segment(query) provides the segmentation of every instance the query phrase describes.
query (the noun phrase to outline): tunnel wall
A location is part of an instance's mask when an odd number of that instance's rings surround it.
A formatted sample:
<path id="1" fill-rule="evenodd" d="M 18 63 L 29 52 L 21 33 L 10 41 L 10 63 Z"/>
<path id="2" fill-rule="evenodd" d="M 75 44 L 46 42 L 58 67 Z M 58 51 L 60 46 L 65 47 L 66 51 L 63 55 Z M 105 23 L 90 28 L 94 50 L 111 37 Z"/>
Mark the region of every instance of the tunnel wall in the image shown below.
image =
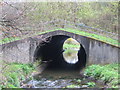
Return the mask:
<path id="1" fill-rule="evenodd" d="M 41 43 L 43 44 L 42 46 L 40 42 L 40 45 L 37 46 L 37 51 L 35 53 L 35 57 L 40 57 L 44 60 L 50 59 L 54 59 L 52 57 L 56 56 L 56 57 L 60 55 L 63 48 L 62 48 L 64 41 L 68 38 L 70 37 L 66 36 L 58 36 L 60 35 L 56 36 L 50 37 L 52 39 L 48 42 L 45 42 Z"/>
<path id="2" fill-rule="evenodd" d="M 90 39 L 89 54 L 89 64 L 103 64 L 114 63 L 118 63 L 119 56 L 118 53 L 119 48 L 116 47 L 111 45 L 107 44 L 106 43 L 95 40 Z"/>
<path id="3" fill-rule="evenodd" d="M 11 62 L 24 63 L 29 63 L 30 62 L 29 58 L 30 60 L 29 55 L 30 41 L 29 39 L 23 39 L 25 40 L 20 40 L 13 42 L 12 42 L 6 44 L 0 45 L 0 55 L 1 53 L 0 57 L 1 55 L 1 60 L 3 60 L 7 62 Z"/>

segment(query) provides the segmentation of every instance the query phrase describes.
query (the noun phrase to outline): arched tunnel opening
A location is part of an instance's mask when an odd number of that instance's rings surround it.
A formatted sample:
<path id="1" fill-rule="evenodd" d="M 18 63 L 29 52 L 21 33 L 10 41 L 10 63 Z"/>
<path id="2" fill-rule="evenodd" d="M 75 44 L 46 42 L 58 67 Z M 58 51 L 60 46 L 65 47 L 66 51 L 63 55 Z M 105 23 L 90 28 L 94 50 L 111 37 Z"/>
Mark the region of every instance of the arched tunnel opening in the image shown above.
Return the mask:
<path id="1" fill-rule="evenodd" d="M 77 52 L 77 59 L 79 59 L 75 61 L 77 62 L 71 63 L 68 62 L 64 59 L 66 59 L 64 54 L 65 50 L 63 47 L 64 43 L 67 39 L 71 38 L 71 37 L 64 35 L 58 35 L 50 37 L 49 36 L 49 40 L 48 42 L 44 42 L 37 47 L 35 52 L 34 55 L 34 60 L 41 60 L 42 63 L 46 63 L 48 64 L 47 67 L 49 69 L 57 69 L 72 70 L 80 70 L 85 67 L 86 63 L 86 52 L 82 44 L 79 43 L 80 47 L 78 51 Z"/>

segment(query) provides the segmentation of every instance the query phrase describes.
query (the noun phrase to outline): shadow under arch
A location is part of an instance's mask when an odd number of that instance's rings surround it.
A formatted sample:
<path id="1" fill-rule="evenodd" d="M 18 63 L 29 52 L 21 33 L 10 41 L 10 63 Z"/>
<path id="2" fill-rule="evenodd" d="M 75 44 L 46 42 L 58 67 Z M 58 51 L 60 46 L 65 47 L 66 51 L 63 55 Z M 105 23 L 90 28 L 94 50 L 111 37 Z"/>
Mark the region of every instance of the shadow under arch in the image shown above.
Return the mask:
<path id="1" fill-rule="evenodd" d="M 42 44 L 38 45 L 34 53 L 34 60 L 40 60 L 38 59 L 42 60 L 43 63 L 47 63 L 48 64 L 47 68 L 52 69 L 59 69 L 74 70 L 80 70 L 85 67 L 86 63 L 86 59 L 87 57 L 86 52 L 83 46 L 81 45 L 83 44 L 80 44 L 80 48 L 77 55 L 78 55 L 78 62 L 74 64 L 67 63 L 64 59 L 63 53 L 64 49 L 63 51 L 63 45 L 66 39 L 67 41 L 67 39 L 72 37 L 65 35 L 64 35 L 56 35 L 48 38 L 50 38 L 50 41 L 48 42 L 43 42 Z M 75 38 L 74 39 L 77 41 Z M 78 42 L 80 43 L 79 40 Z"/>

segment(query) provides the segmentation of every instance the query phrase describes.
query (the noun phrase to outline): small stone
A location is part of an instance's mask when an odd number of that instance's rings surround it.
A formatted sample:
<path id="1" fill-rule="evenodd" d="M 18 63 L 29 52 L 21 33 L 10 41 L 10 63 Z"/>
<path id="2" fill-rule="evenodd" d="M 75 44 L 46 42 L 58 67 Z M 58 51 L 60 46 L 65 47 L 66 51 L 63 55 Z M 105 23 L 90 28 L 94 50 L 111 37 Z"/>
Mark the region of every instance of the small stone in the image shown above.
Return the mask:
<path id="1" fill-rule="evenodd" d="M 92 76 L 88 77 L 89 80 L 94 80 L 96 79 Z"/>
<path id="2" fill-rule="evenodd" d="M 82 88 L 87 88 L 89 86 L 87 85 L 82 85 Z"/>
<path id="3" fill-rule="evenodd" d="M 100 85 L 104 85 L 106 83 L 102 80 L 97 80 L 96 82 L 100 84 Z"/>

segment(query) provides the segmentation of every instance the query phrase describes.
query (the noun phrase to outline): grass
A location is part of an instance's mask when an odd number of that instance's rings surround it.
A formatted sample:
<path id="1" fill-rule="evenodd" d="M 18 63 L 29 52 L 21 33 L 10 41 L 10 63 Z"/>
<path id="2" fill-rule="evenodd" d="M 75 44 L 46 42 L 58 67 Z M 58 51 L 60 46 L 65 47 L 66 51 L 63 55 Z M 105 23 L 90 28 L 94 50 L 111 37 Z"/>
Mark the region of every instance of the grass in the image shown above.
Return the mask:
<path id="1" fill-rule="evenodd" d="M 46 33 L 55 31 L 60 30 L 69 32 L 74 33 L 79 35 L 84 36 L 95 39 L 96 40 L 98 40 L 112 45 L 117 46 L 119 47 L 120 43 L 119 44 L 118 40 L 114 40 L 114 39 L 103 36 L 94 34 L 92 33 L 90 33 L 76 29 L 67 28 L 63 29 L 65 28 L 57 28 L 59 29 L 49 30 L 35 34 L 30 37 L 34 36 Z M 12 42 L 8 40 L 12 39 L 10 38 L 6 38 L 1 40 L 0 39 L 0 44 L 4 44 L 5 43 Z M 20 40 L 20 38 L 14 38 L 13 41 L 18 40 Z"/>
<path id="2" fill-rule="evenodd" d="M 94 87 L 96 85 L 95 82 L 88 82 L 87 85 L 89 87 Z"/>
<path id="3" fill-rule="evenodd" d="M 120 67 L 120 64 L 108 64 L 103 66 L 101 65 L 92 65 L 87 67 L 84 72 L 84 75 L 88 76 L 92 76 L 96 79 L 100 79 L 104 81 L 106 83 L 107 83 L 108 86 L 112 88 L 114 87 L 118 88 L 118 87 L 120 84 L 120 82 L 117 81 L 120 81 L 120 77 L 119 79 L 120 75 L 119 73 L 118 75 L 118 67 Z"/>
<path id="4" fill-rule="evenodd" d="M 67 86 L 62 88 L 76 88 L 81 86 L 74 84 L 71 85 L 69 85 Z"/>
<path id="5" fill-rule="evenodd" d="M 0 72 L 0 76 L 2 76 L 2 78 L 0 78 L 0 89 L 3 88 L 19 88 L 20 86 L 20 82 L 26 79 L 26 77 L 34 71 L 35 71 L 35 65 L 33 64 L 26 64 L 14 63 L 10 63 L 2 62 L 2 71 Z"/>
<path id="6" fill-rule="evenodd" d="M 17 38 L 13 37 L 9 37 L 11 38 L 5 38 L 0 40 L 0 44 L 3 44 L 15 41 L 20 40 L 20 38 L 16 37 Z"/>
<path id="7" fill-rule="evenodd" d="M 99 35 L 98 35 L 91 33 L 86 32 L 76 29 L 63 29 L 61 30 L 65 31 L 77 34 L 83 36 L 84 36 L 95 39 L 96 40 L 102 41 L 106 43 L 111 44 L 117 46 L 118 46 L 118 43 L 119 45 L 120 43 L 117 42 L 119 41 L 117 40 L 115 40 L 111 38 L 106 37 Z"/>
<path id="8" fill-rule="evenodd" d="M 13 37 L 8 37 L 10 38 L 5 38 L 0 40 L 0 44 L 4 44 L 15 41 L 20 40 L 25 38 Z M 43 34 L 54 31 L 57 31 L 55 30 L 47 30 L 49 31 L 40 32 L 37 34 L 35 34 L 31 36 L 28 36 L 30 37 L 38 35 Z M 27 38 L 28 38 L 29 37 L 27 37 Z"/>
<path id="9" fill-rule="evenodd" d="M 65 43 L 63 46 L 64 49 L 69 48 L 80 48 L 80 45 L 70 44 Z"/>

